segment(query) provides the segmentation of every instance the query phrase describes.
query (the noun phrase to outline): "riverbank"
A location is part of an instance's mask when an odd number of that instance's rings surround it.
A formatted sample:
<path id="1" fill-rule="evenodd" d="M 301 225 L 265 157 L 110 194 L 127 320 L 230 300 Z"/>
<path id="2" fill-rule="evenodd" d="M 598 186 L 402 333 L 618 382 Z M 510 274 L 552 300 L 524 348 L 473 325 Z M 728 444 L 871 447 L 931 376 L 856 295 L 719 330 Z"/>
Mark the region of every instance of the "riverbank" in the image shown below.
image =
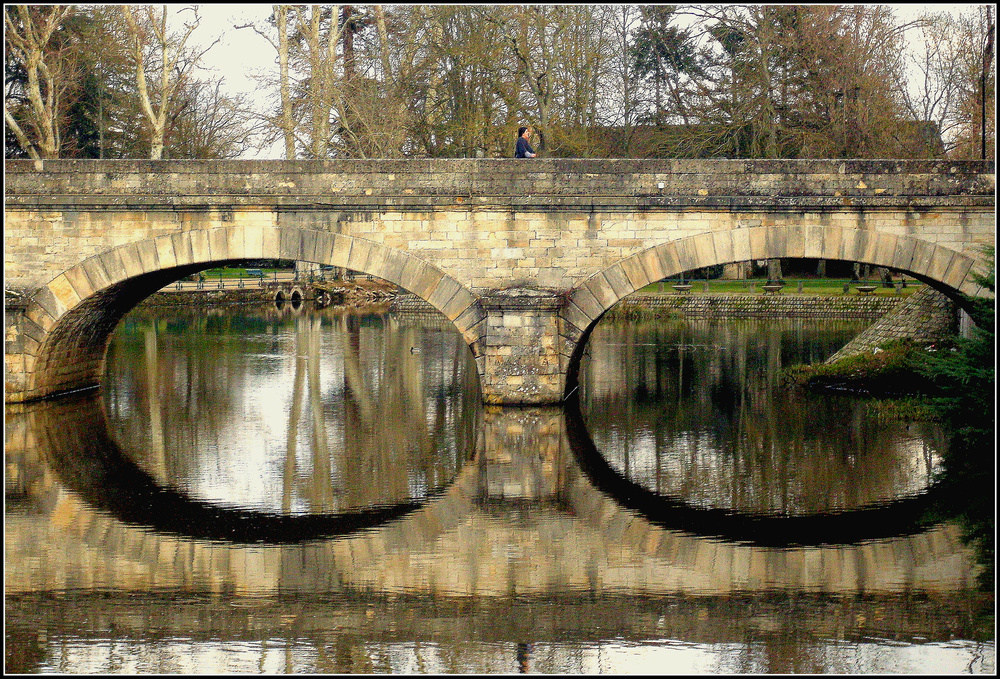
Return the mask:
<path id="1" fill-rule="evenodd" d="M 854 394 L 860 396 L 882 398 L 894 398 L 922 396 L 932 392 L 934 385 L 919 370 L 923 355 L 929 349 L 909 340 L 892 340 L 872 350 L 845 357 L 833 362 L 810 365 L 797 365 L 784 369 L 781 374 L 782 381 L 789 386 Z M 944 341 L 929 350 L 933 351 L 949 351 L 951 343 Z"/>
<path id="2" fill-rule="evenodd" d="M 208 284 L 202 289 L 185 288 L 180 290 L 169 288 L 158 291 L 145 300 L 142 304 L 152 306 L 187 306 L 259 303 L 312 301 L 322 306 L 338 305 L 358 307 L 392 302 L 398 294 L 397 286 L 382 280 L 359 279 L 332 281 L 271 281 L 248 283 L 243 287 L 233 288 L 218 288 Z"/>

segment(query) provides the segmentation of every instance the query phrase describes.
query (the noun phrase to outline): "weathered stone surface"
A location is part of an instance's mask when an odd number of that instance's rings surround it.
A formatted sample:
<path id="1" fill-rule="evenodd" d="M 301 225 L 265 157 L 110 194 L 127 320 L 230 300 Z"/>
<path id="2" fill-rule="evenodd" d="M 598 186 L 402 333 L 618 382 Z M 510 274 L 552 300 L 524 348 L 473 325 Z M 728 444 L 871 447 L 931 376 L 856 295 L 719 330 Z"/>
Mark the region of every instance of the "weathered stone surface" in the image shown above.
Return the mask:
<path id="1" fill-rule="evenodd" d="M 536 159 L 529 164 L 507 159 L 406 159 L 361 161 L 5 161 L 5 285 L 28 298 L 25 314 L 47 333 L 66 333 L 70 316 L 73 330 L 97 343 L 84 354 L 98 354 L 109 313 L 200 267 L 244 259 L 277 258 L 307 261 L 372 273 L 417 293 L 459 325 L 477 360 L 489 397 L 530 403 L 559 398 L 567 358 L 589 325 L 613 304 L 650 282 L 696 268 L 752 259 L 811 256 L 886 266 L 938 281 L 952 290 L 974 295 L 981 290 L 972 273 L 982 269 L 982 247 L 995 241 L 995 171 L 993 162 L 830 160 L 724 160 Z M 58 388 L 70 372 L 79 383 L 82 373 L 65 367 L 71 359 L 45 336 L 7 344 L 25 355 L 8 361 L 7 397 L 16 399 Z M 510 295 L 511 289 L 545 291 L 540 295 Z M 92 319 L 75 311 L 85 304 L 95 313 Z M 108 310 L 89 304 L 92 297 L 102 299 Z"/>
<path id="2" fill-rule="evenodd" d="M 957 325 L 956 307 L 949 298 L 930 287 L 924 287 L 905 299 L 828 359 L 828 363 L 833 362 L 845 357 L 876 350 L 879 345 L 894 339 L 909 339 L 919 343 L 930 344 L 955 332 Z"/>
<path id="3" fill-rule="evenodd" d="M 793 318 L 878 319 L 896 309 L 902 304 L 904 298 L 867 296 L 818 296 L 791 294 L 719 294 L 705 295 L 683 294 L 640 294 L 630 296 L 619 303 L 619 308 L 625 309 L 636 306 L 674 311 L 681 315 L 699 318 Z"/>
<path id="4" fill-rule="evenodd" d="M 511 288 L 495 291 L 480 298 L 479 302 L 485 313 L 485 357 L 482 389 L 484 401 L 491 404 L 533 405 L 560 402 L 566 380 L 555 337 L 559 334 L 559 314 L 563 301 L 559 295 L 550 291 L 528 288 Z"/>

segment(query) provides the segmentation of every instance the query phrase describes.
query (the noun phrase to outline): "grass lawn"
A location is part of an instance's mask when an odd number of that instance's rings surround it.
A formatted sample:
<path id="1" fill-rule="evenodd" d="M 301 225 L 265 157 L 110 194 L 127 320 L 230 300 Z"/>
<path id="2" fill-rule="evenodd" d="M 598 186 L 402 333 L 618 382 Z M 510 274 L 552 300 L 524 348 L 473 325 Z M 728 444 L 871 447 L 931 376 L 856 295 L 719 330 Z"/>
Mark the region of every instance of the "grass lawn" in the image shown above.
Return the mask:
<path id="1" fill-rule="evenodd" d="M 870 281 L 851 283 L 849 279 L 785 279 L 785 284 L 779 294 L 798 294 L 800 282 L 803 295 L 844 295 L 844 285 L 848 284 L 848 295 L 859 295 L 858 286 L 876 286 L 871 295 L 895 297 L 898 291 L 894 288 L 886 288 L 876 281 Z M 684 282 L 691 284 L 690 294 L 764 294 L 763 286 L 766 278 L 741 280 L 688 280 Z M 676 294 L 672 286 L 679 280 L 668 280 L 661 283 L 654 283 L 646 286 L 639 291 L 643 293 L 655 293 Z M 906 286 L 900 292 L 902 297 L 911 294 L 921 287 L 921 283 L 914 281 L 907 281 Z"/>
<path id="2" fill-rule="evenodd" d="M 224 279 L 234 278 L 249 278 L 247 272 L 248 268 L 215 268 L 202 271 L 206 279 L 213 279 L 218 280 L 220 276 Z M 293 270 L 287 269 L 261 268 L 263 269 L 254 269 L 264 273 L 266 277 L 271 277 L 274 271 L 280 273 L 291 273 Z"/>

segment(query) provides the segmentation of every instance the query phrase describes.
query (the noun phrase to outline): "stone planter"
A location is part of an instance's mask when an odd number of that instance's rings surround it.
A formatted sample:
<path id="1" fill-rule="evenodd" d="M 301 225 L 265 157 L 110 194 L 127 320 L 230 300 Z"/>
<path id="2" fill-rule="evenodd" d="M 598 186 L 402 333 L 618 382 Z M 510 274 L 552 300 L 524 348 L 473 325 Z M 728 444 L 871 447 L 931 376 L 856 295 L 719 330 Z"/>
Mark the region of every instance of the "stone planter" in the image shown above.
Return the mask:
<path id="1" fill-rule="evenodd" d="M 762 286 L 765 293 L 778 293 L 785 286 L 782 284 L 766 284 Z"/>
<path id="2" fill-rule="evenodd" d="M 675 284 L 671 287 L 675 290 L 682 293 L 689 292 L 693 286 L 690 284 Z"/>
<path id="3" fill-rule="evenodd" d="M 855 287 L 859 294 L 865 295 L 869 295 L 873 293 L 877 289 L 878 285 L 860 285 Z"/>

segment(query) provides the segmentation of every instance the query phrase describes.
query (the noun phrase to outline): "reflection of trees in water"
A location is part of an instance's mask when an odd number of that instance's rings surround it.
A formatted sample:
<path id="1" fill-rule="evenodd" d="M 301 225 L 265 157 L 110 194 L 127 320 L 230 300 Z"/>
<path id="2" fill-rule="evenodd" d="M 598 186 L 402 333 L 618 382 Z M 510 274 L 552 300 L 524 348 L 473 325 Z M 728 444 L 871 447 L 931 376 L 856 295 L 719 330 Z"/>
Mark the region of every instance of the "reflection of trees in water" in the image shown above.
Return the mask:
<path id="1" fill-rule="evenodd" d="M 174 485 L 220 484 L 228 477 L 236 484 L 242 473 L 264 474 L 263 463 L 274 476 L 275 507 L 285 512 L 328 512 L 419 497 L 448 481 L 472 450 L 475 433 L 476 381 L 463 341 L 447 319 L 400 319 L 390 315 L 360 315 L 324 311 L 287 315 L 270 308 L 219 315 L 185 312 L 164 321 L 152 310 L 130 317 L 116 337 L 109 358 L 106 400 L 111 420 L 121 442 L 134 442 L 128 451 L 152 473 Z M 274 425 L 276 414 L 283 429 L 275 440 L 259 441 L 253 426 Z M 268 460 L 239 460 L 241 447 L 266 449 Z"/>
<path id="2" fill-rule="evenodd" d="M 239 356 L 239 349 L 249 354 L 265 350 L 269 343 L 257 336 L 233 337 L 235 330 L 227 317 L 205 310 L 200 313 L 188 311 L 182 318 L 167 320 L 154 313 L 142 313 L 126 318 L 118 333 L 127 337 L 141 336 L 141 342 L 113 342 L 109 351 L 109 377 L 103 383 L 112 424 L 122 441 L 141 441 L 145 444 L 128 450 L 154 473 L 163 473 L 166 479 L 177 478 L 193 465 L 202 464 L 201 455 L 223 444 L 222 436 L 229 426 L 227 415 L 239 407 L 237 399 L 244 389 L 246 361 L 220 361 L 220 356 Z M 183 461 L 165 450 L 187 449 L 196 459 Z M 197 427 L 177 427 L 177 421 L 198 422 Z"/>
<path id="3" fill-rule="evenodd" d="M 427 424 L 427 406 L 422 379 L 422 354 L 411 352 L 411 348 L 419 347 L 418 333 L 414 327 L 402 327 L 392 318 L 386 320 L 381 332 L 364 333 L 358 316 L 343 317 L 343 326 L 340 333 L 344 350 L 344 418 L 342 446 L 340 450 L 343 473 L 343 490 L 349 504 L 370 504 L 373 491 L 386 492 L 393 497 L 420 495 L 439 481 L 433 460 L 435 452 Z M 399 465 L 399 459 L 410 459 L 410 465 Z M 450 472 L 457 471 L 457 459 Z"/>
<path id="4" fill-rule="evenodd" d="M 76 596 L 8 601 L 8 610 L 16 625 L 7 627 L 7 639 L 18 642 L 8 672 L 34 672 L 47 655 L 62 660 L 61 672 L 115 670 L 123 665 L 179 674 L 192 670 L 195 657 L 203 661 L 210 650 L 229 661 L 227 668 L 255 668 L 260 673 L 413 673 L 417 670 L 442 674 L 512 674 L 523 668 L 536 673 L 634 673 L 642 668 L 633 661 L 640 651 L 651 652 L 646 664 L 698 673 L 851 673 L 884 671 L 919 672 L 929 662 L 949 659 L 959 644 L 916 642 L 913 635 L 930 636 L 930 641 L 973 638 L 988 631 L 988 625 L 973 626 L 964 603 L 951 598 L 867 597 L 862 600 L 803 597 L 800 593 L 793 598 L 701 597 L 667 600 L 642 596 L 579 600 L 446 602 L 439 599 L 367 597 L 296 601 L 256 606 L 226 605 L 215 599 L 183 601 L 145 596 L 83 600 Z M 972 673 L 989 672 L 989 644 L 983 642 L 977 652 L 967 648 L 963 658 L 975 658 Z M 106 642 L 103 653 L 85 654 L 86 644 Z M 688 651 L 665 660 L 656 650 Z"/>
<path id="5" fill-rule="evenodd" d="M 794 363 L 824 360 L 861 328 L 858 324 L 674 321 L 655 324 L 601 324 L 590 341 L 589 360 L 583 367 L 584 410 L 589 432 L 611 463 L 638 483 L 656 492 L 682 497 L 696 504 L 763 512 L 813 512 L 854 507 L 918 491 L 929 482 L 933 463 L 927 449 L 943 445 L 937 433 L 924 426 L 879 422 L 866 415 L 865 404 L 841 398 L 784 390 L 779 382 L 779 370 Z"/>

